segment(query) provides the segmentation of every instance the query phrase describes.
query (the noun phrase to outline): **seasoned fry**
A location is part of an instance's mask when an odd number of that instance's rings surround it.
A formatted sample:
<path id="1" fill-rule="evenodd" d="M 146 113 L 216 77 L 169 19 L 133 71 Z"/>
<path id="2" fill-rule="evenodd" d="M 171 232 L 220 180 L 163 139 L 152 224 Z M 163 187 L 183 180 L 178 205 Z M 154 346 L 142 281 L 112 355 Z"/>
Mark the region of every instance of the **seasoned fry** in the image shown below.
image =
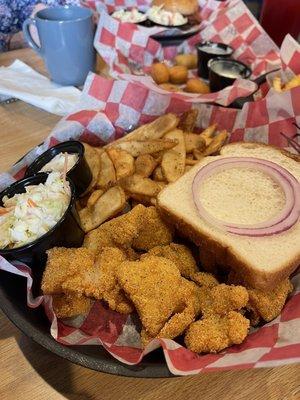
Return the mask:
<path id="1" fill-rule="evenodd" d="M 103 195 L 104 191 L 100 189 L 98 189 L 93 192 L 92 192 L 87 201 L 86 206 L 87 208 L 93 207 L 100 197 Z M 83 206 L 82 208 L 84 208 Z"/>
<path id="2" fill-rule="evenodd" d="M 279 76 L 275 76 L 272 83 L 274 90 L 276 90 L 278 92 L 282 92 L 282 84 L 281 77 Z"/>
<path id="3" fill-rule="evenodd" d="M 228 138 L 228 133 L 226 130 L 222 130 L 217 136 L 215 136 L 209 146 L 203 151 L 204 156 L 207 156 L 215 153 L 219 151 L 224 144 Z"/>
<path id="4" fill-rule="evenodd" d="M 200 151 L 196 149 L 193 151 L 193 154 L 197 161 L 200 161 L 204 156 L 203 152 Z"/>
<path id="5" fill-rule="evenodd" d="M 116 149 L 121 149 L 126 151 L 134 157 L 137 157 L 144 154 L 151 154 L 156 153 L 160 151 L 170 149 L 176 146 L 177 142 L 175 140 L 159 139 L 154 140 L 140 141 L 130 140 L 112 145 Z"/>
<path id="6" fill-rule="evenodd" d="M 198 159 L 194 160 L 196 159 L 192 159 L 186 158 L 186 166 L 192 166 L 198 163 L 199 161 Z"/>
<path id="7" fill-rule="evenodd" d="M 156 182 L 148 178 L 145 178 L 137 174 L 127 177 L 120 181 L 120 184 L 126 192 L 129 192 L 130 194 L 145 195 L 151 197 L 156 197 L 159 192 L 160 192 L 161 188 L 161 186 Z"/>
<path id="8" fill-rule="evenodd" d="M 184 112 L 180 119 L 180 121 L 178 127 L 180 129 L 184 131 L 185 132 L 193 132 L 194 128 L 196 124 L 198 114 L 198 110 L 196 109 L 191 109 L 185 112 Z"/>
<path id="9" fill-rule="evenodd" d="M 98 177 L 97 186 L 98 187 L 102 189 L 106 189 L 108 187 L 116 181 L 116 174 L 114 166 L 111 160 L 106 151 L 105 151 L 100 155 L 101 170 Z"/>
<path id="10" fill-rule="evenodd" d="M 161 165 L 163 174 L 168 182 L 173 182 L 179 178 L 184 173 L 185 165 L 185 159 L 186 155 L 184 135 L 182 131 L 178 129 L 170 132 L 165 135 L 166 138 L 171 139 L 175 139 L 179 142 L 173 149 L 169 150 L 164 153 Z"/>
<path id="11" fill-rule="evenodd" d="M 84 146 L 85 151 L 84 156 L 90 169 L 92 173 L 92 179 L 90 184 L 86 190 L 82 195 L 83 196 L 88 193 L 96 186 L 97 182 L 98 176 L 101 170 L 101 165 L 98 151 L 93 147 L 85 143 L 82 143 Z"/>
<path id="12" fill-rule="evenodd" d="M 121 179 L 127 176 L 129 176 L 133 174 L 135 169 L 134 164 L 134 159 L 131 154 L 123 150 L 114 148 L 109 148 L 105 151 L 107 151 L 108 155 L 113 163 L 114 167 L 115 167 L 116 175 L 117 180 Z"/>
<path id="13" fill-rule="evenodd" d="M 211 125 L 203 131 L 200 135 L 205 141 L 207 146 L 211 143 L 211 139 L 213 136 L 216 130 L 217 126 L 217 124 L 213 124 Z"/>
<path id="14" fill-rule="evenodd" d="M 147 124 L 145 124 L 136 129 L 126 136 L 113 143 L 118 143 L 130 140 L 136 140 L 141 141 L 158 139 L 162 137 L 166 133 L 176 128 L 179 122 L 179 118 L 175 114 L 169 113 L 162 116 Z"/>
<path id="15" fill-rule="evenodd" d="M 149 177 L 152 173 L 156 167 L 158 163 L 157 162 L 150 154 L 145 154 L 137 157 L 135 161 L 135 173 L 143 177 Z"/>
<path id="16" fill-rule="evenodd" d="M 184 135 L 186 150 L 187 153 L 191 152 L 195 149 L 199 149 L 197 150 L 202 151 L 205 149 L 206 145 L 205 139 L 199 135 L 198 134 L 190 133 L 184 133 Z"/>
<path id="17" fill-rule="evenodd" d="M 165 179 L 163 175 L 161 166 L 157 166 L 159 167 L 156 167 L 153 173 L 153 177 L 154 181 L 165 181 Z"/>
<path id="18" fill-rule="evenodd" d="M 285 84 L 284 88 L 285 92 L 287 90 L 289 90 L 298 86 L 300 86 L 300 74 L 298 75 L 297 75 L 290 80 L 290 81 Z"/>
<path id="19" fill-rule="evenodd" d="M 92 208 L 86 207 L 79 211 L 80 222 L 82 227 L 85 232 L 88 232 L 96 228 L 105 221 L 119 213 L 124 208 L 126 201 L 126 197 L 124 191 L 119 186 L 115 186 L 111 188 L 100 197 Z"/>

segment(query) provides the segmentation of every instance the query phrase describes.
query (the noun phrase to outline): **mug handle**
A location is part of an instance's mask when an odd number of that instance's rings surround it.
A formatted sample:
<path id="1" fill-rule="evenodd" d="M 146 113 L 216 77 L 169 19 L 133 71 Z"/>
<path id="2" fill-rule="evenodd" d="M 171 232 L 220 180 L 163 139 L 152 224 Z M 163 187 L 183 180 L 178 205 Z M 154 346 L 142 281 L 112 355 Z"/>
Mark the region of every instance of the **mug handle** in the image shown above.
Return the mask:
<path id="1" fill-rule="evenodd" d="M 33 18 L 27 18 L 23 23 L 23 33 L 26 40 L 31 48 L 35 51 L 41 56 L 42 56 L 42 51 L 41 47 L 39 47 L 33 39 L 30 32 L 30 25 L 34 25 L 36 28 L 36 20 Z"/>

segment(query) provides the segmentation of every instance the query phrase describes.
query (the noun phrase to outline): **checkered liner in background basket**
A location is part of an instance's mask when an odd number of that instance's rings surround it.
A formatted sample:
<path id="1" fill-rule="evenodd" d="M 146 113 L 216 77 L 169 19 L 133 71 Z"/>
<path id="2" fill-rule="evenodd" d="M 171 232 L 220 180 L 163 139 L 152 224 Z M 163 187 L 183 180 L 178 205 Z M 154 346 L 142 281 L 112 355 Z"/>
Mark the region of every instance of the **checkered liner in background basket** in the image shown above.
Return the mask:
<path id="1" fill-rule="evenodd" d="M 134 24 L 122 23 L 108 14 L 116 9 L 136 6 L 140 7 L 152 3 L 148 0 L 127 0 L 114 2 L 107 0 L 103 2 L 94 1 L 94 5 L 100 11 L 100 17 L 94 43 L 97 50 L 109 66 L 109 72 L 111 76 L 118 77 L 132 82 L 139 81 L 141 85 L 159 93 L 168 93 L 156 85 L 150 77 L 140 77 L 141 70 L 146 71 L 155 60 L 172 60 L 177 53 L 195 53 L 195 43 L 204 40 L 210 40 L 231 45 L 236 50 L 233 57 L 251 66 L 253 73 L 252 77 L 255 78 L 280 66 L 280 60 L 277 46 L 264 31 L 245 5 L 242 0 L 230 0 L 222 2 L 214 0 L 198 0 L 201 7 L 201 31 L 185 41 L 179 46 L 163 47 L 149 36 L 162 31 L 166 28 L 148 28 Z M 221 91 L 205 95 L 185 93 L 172 93 L 171 96 L 175 99 L 182 99 L 193 102 L 214 103 L 226 106 L 232 103 L 236 98 L 250 96 L 257 88 L 256 84 L 248 80 L 239 79 L 233 86 Z"/>

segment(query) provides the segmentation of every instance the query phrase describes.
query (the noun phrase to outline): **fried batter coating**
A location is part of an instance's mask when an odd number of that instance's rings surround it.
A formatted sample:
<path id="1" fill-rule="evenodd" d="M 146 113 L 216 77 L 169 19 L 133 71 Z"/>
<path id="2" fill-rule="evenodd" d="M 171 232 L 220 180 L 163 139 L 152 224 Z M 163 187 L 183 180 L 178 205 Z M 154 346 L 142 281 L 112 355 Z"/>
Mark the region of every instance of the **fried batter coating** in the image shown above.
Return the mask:
<path id="1" fill-rule="evenodd" d="M 80 315 L 84 315 L 88 314 L 89 310 L 90 310 L 93 303 L 90 299 L 84 296 L 79 297 L 75 295 L 67 294 L 61 294 L 57 295 L 53 295 L 52 300 L 53 309 L 58 319 L 59 318 L 69 318 Z"/>
<path id="2" fill-rule="evenodd" d="M 293 286 L 289 279 L 285 279 L 272 290 L 265 292 L 261 290 L 255 289 L 248 289 L 249 297 L 249 309 L 253 311 L 260 316 L 263 320 L 268 322 L 272 320 L 277 317 L 280 313 L 285 304 L 287 297 L 293 290 Z"/>
<path id="3" fill-rule="evenodd" d="M 103 224 L 98 228 L 88 233 L 85 237 L 83 246 L 99 252 L 102 247 L 119 247 L 124 249 L 132 247 L 137 250 L 148 250 L 155 246 L 169 244 L 172 240 L 172 231 L 162 220 L 154 207 L 146 207 L 140 204 L 135 207 L 128 213 L 119 217 L 113 219 Z"/>
<path id="4" fill-rule="evenodd" d="M 216 353 L 234 344 L 240 344 L 247 337 L 249 326 L 249 321 L 239 313 L 234 311 L 230 311 L 225 316 L 215 315 L 211 315 L 191 324 L 188 329 L 185 336 L 185 344 L 189 350 L 199 353 Z"/>
<path id="5" fill-rule="evenodd" d="M 188 80 L 184 89 L 187 92 L 193 93 L 206 94 L 210 93 L 210 89 L 208 85 L 202 80 L 197 78 L 192 78 Z"/>
<path id="6" fill-rule="evenodd" d="M 204 311 L 206 313 L 215 313 L 221 315 L 223 315 L 230 311 L 235 310 L 239 310 L 246 306 L 249 299 L 248 291 L 242 286 L 231 286 L 224 284 L 219 285 L 215 286 L 211 289 L 210 294 L 209 304 L 206 305 Z"/>
<path id="7" fill-rule="evenodd" d="M 293 286 L 291 282 L 288 278 L 279 283 L 276 287 L 271 290 L 265 291 L 260 290 L 251 288 L 246 286 L 240 277 L 234 272 L 230 272 L 228 279 L 229 282 L 238 283 L 245 285 L 248 291 L 249 297 L 249 301 L 246 307 L 250 313 L 250 317 L 251 325 L 254 326 L 258 325 L 260 323 L 261 319 L 267 322 L 271 321 L 279 315 L 286 302 L 288 296 L 293 290 Z"/>
<path id="8" fill-rule="evenodd" d="M 181 277 L 179 271 L 173 262 L 163 257 L 150 256 L 142 260 L 134 262 L 125 261 L 119 267 L 116 273 L 119 284 L 136 308 L 144 328 L 150 337 L 155 337 L 162 329 L 168 320 L 176 313 L 182 313 L 187 306 L 187 302 L 190 296 L 184 281 Z M 184 326 L 177 328 L 182 331 L 186 328 L 186 318 L 181 322 L 179 316 L 176 316 L 177 323 Z M 189 323 L 193 321 L 194 315 L 192 315 Z"/>
<path id="9" fill-rule="evenodd" d="M 83 280 L 86 273 L 94 268 L 95 256 L 94 252 L 91 250 L 83 248 L 64 248 L 56 247 L 47 251 L 47 257 L 48 255 L 46 266 L 43 275 L 41 288 L 44 294 L 59 294 L 63 293 L 63 286 L 66 280 L 69 278 L 77 277 L 78 280 Z"/>
<path id="10" fill-rule="evenodd" d="M 95 264 L 93 269 L 86 272 L 84 279 L 80 276 L 69 277 L 62 285 L 64 291 L 79 294 L 83 294 L 98 300 L 103 300 L 108 303 L 109 307 L 113 310 L 126 314 L 133 311 L 133 307 L 126 297 L 124 293 L 121 289 L 116 279 L 116 271 L 122 262 L 126 260 L 126 255 L 121 249 L 116 248 L 104 247 L 95 260 Z"/>
<path id="11" fill-rule="evenodd" d="M 169 70 L 167 66 L 162 62 L 160 63 L 156 63 L 152 64 L 150 73 L 154 81 L 158 84 L 160 84 L 165 83 L 169 81 Z"/>
<path id="12" fill-rule="evenodd" d="M 140 224 L 137 237 L 133 238 L 132 247 L 136 250 L 142 250 L 147 251 L 156 246 L 162 245 L 166 245 L 172 242 L 173 232 L 167 224 L 162 220 L 155 207 L 151 206 L 151 207 L 138 206 L 133 209 L 133 211 L 137 208 L 139 209 L 135 212 L 139 213 L 141 224 Z"/>
<path id="13" fill-rule="evenodd" d="M 177 66 L 170 67 L 169 70 L 169 78 L 171 83 L 176 84 L 182 84 L 186 82 L 188 77 L 188 71 L 186 67 L 181 65 L 175 65 Z"/>
<path id="14" fill-rule="evenodd" d="M 141 257 L 147 257 L 153 255 L 157 256 L 164 257 L 174 262 L 180 272 L 182 276 L 189 278 L 192 275 L 197 271 L 197 266 L 194 258 L 189 248 L 183 245 L 174 243 L 170 243 L 170 245 L 162 246 L 157 246 L 149 250 L 147 254 Z"/>
<path id="15" fill-rule="evenodd" d="M 200 286 L 204 286 L 210 288 L 211 288 L 220 284 L 219 283 L 217 279 L 211 274 L 206 272 L 199 271 L 190 275 L 190 279 L 198 285 Z"/>

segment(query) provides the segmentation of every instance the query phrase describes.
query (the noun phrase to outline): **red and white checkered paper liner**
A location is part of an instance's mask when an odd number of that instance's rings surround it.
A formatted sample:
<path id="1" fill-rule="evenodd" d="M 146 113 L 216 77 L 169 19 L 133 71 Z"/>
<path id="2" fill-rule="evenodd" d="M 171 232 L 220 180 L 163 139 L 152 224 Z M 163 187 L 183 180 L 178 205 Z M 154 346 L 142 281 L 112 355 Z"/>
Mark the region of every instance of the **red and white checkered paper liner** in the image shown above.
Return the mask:
<path id="1" fill-rule="evenodd" d="M 145 5 L 146 1 L 134 0 L 128 0 L 112 2 L 107 0 L 102 3 L 96 1 L 99 11 L 101 7 L 100 17 L 94 43 L 97 50 L 109 66 L 109 73 L 113 76 L 132 81 L 139 80 L 140 84 L 160 93 L 168 93 L 156 85 L 150 77 L 137 76 L 141 70 L 146 71 L 155 60 L 172 60 L 176 54 L 195 52 L 195 44 L 203 40 L 210 40 L 231 45 L 235 50 L 234 57 L 250 66 L 253 71 L 253 78 L 279 67 L 280 63 L 278 48 L 262 28 L 245 5 L 242 0 L 230 0 L 223 2 L 212 0 L 198 0 L 201 8 L 200 14 L 203 21 L 200 26 L 201 31 L 185 41 L 179 46 L 163 47 L 150 36 L 163 30 L 162 28 L 149 28 L 129 23 L 123 23 L 107 14 L 115 9 Z M 215 103 L 226 106 L 237 98 L 251 95 L 258 88 L 252 81 L 240 79 L 236 81 L 234 85 L 221 91 L 205 95 L 185 93 L 171 93 L 172 97 L 192 102 Z"/>

